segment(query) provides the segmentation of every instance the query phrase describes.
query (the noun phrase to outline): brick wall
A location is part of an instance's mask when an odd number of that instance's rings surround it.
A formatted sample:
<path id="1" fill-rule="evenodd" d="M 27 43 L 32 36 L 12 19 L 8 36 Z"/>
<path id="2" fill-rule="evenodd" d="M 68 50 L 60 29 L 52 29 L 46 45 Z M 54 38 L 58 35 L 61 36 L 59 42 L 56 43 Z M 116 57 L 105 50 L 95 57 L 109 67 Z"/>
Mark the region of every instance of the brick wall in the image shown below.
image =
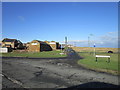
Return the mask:
<path id="1" fill-rule="evenodd" d="M 40 43 L 37 41 L 32 41 L 29 45 L 28 51 L 31 52 L 40 52 Z"/>

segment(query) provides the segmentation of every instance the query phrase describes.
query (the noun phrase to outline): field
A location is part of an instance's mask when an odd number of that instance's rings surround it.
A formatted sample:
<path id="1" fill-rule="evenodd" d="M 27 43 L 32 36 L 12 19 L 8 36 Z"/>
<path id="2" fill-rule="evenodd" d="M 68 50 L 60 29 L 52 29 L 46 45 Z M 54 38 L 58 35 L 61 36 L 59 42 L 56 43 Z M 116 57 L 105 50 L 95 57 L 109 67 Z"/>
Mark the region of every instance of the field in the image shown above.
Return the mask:
<path id="1" fill-rule="evenodd" d="M 77 52 L 93 52 L 94 50 L 94 48 L 92 47 L 73 47 L 71 48 Z M 108 52 L 109 51 L 118 52 L 118 48 L 95 48 L 96 52 Z"/>
<path id="2" fill-rule="evenodd" d="M 93 52 L 94 51 L 93 48 L 79 47 L 74 47 L 73 49 L 78 52 L 78 54 L 84 59 L 79 60 L 78 63 L 79 64 L 83 66 L 84 67 L 92 69 L 98 71 L 110 73 L 115 74 L 115 75 L 118 74 L 118 52 L 117 54 L 118 50 L 117 48 L 96 48 L 96 55 L 104 55 L 111 56 L 110 61 L 110 63 L 107 62 L 108 58 L 98 58 L 98 62 L 95 61 L 96 59 Z M 113 53 L 107 53 L 107 51 L 113 51 Z"/>
<path id="3" fill-rule="evenodd" d="M 35 52 L 37 53 L 29 52 L 13 52 L 7 53 L 3 53 L 2 56 L 11 57 L 41 57 L 50 58 L 61 57 L 65 57 L 66 55 L 65 54 L 61 55 L 61 53 L 60 55 L 61 51 L 48 51 L 46 52 Z"/>

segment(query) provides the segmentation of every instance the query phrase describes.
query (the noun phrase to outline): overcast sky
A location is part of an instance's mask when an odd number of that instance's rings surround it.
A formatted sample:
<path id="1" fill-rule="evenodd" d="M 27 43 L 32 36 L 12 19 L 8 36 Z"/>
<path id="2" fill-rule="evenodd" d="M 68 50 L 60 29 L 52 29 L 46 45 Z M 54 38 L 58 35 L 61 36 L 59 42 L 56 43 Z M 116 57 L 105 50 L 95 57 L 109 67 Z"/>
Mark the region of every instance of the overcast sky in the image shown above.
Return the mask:
<path id="1" fill-rule="evenodd" d="M 25 42 L 29 42 L 35 39 L 43 41 L 45 40 L 52 41 L 52 40 L 60 42 L 64 42 L 64 39 L 66 35 L 68 38 L 68 42 L 77 46 L 85 47 L 88 46 L 88 37 L 89 37 L 91 48 L 95 42 L 97 48 L 98 47 L 117 47 L 118 39 L 118 3 L 116 2 L 57 2 L 59 3 L 51 2 L 16 2 L 18 3 L 12 2 L 4 2 L 2 5 L 2 29 L 3 37 L 1 38 L 15 38 L 20 40 L 25 43 Z"/>

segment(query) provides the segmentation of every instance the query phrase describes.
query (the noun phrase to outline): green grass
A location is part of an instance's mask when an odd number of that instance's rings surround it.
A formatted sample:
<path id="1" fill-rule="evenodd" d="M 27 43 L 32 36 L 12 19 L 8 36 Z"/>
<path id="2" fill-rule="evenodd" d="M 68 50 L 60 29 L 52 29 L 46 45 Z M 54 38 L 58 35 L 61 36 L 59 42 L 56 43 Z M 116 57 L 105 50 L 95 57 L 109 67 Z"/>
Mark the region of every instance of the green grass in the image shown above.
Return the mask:
<path id="1" fill-rule="evenodd" d="M 98 57 L 97 61 L 98 60 L 96 63 L 95 59 L 96 61 L 95 55 L 94 57 L 92 52 L 92 54 L 88 53 L 79 53 L 80 56 L 84 58 L 80 60 L 79 59 L 78 64 L 79 64 L 87 68 L 89 68 L 95 70 L 106 72 L 114 74 L 118 74 L 118 54 L 117 53 L 115 54 L 116 53 L 111 54 L 105 53 L 97 53 L 97 55 L 110 55 L 111 56 L 110 61 L 110 62 L 111 63 L 105 62 L 109 59 L 107 58 Z"/>
<path id="2" fill-rule="evenodd" d="M 61 57 L 65 57 L 67 55 L 63 54 L 65 55 L 60 55 L 61 52 L 59 51 L 47 51 L 45 52 L 35 52 L 37 53 L 29 52 L 13 52 L 7 53 L 3 53 L 2 56 L 11 57 L 41 57 L 50 58 Z"/>

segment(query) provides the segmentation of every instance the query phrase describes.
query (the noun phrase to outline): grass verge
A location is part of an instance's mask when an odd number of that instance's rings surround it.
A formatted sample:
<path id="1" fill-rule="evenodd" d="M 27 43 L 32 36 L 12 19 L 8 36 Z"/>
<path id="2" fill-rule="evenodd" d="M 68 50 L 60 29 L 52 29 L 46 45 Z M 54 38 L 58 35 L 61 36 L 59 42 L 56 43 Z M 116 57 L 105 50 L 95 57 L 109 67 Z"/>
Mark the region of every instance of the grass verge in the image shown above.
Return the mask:
<path id="1" fill-rule="evenodd" d="M 106 62 L 108 59 L 109 58 L 98 58 L 98 62 L 94 61 L 96 60 L 95 56 L 92 55 L 94 54 L 86 53 L 79 53 L 80 56 L 84 58 L 80 60 L 79 59 L 78 64 L 79 64 L 83 66 L 84 67 L 94 70 L 104 72 L 111 73 L 115 75 L 119 74 L 118 73 L 118 54 L 116 53 L 109 54 L 107 53 L 97 53 L 97 55 L 110 55 L 111 57 L 110 63 Z"/>
<path id="2" fill-rule="evenodd" d="M 65 54 L 61 55 L 61 53 L 60 55 L 61 51 L 48 51 L 44 52 L 33 52 L 35 53 L 31 52 L 13 52 L 7 53 L 3 53 L 2 56 L 9 57 L 36 57 L 49 58 L 53 58 L 62 57 L 66 57 L 66 55 Z"/>

